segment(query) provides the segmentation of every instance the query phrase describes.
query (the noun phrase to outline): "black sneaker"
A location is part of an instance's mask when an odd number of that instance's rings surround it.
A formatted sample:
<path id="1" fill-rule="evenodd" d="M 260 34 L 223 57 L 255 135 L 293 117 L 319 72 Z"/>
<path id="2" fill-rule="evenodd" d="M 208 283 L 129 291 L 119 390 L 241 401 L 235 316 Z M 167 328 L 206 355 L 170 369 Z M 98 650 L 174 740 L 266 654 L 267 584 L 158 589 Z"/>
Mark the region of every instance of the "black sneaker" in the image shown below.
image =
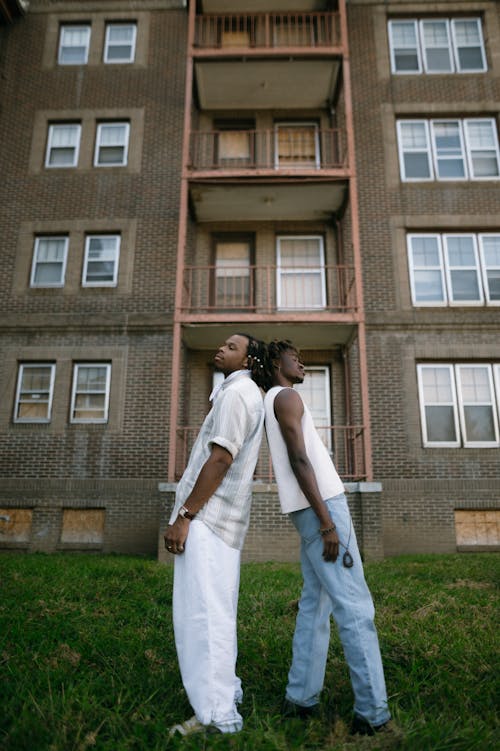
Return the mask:
<path id="1" fill-rule="evenodd" d="M 294 718 L 307 719 L 318 714 L 319 708 L 319 703 L 311 706 L 302 706 L 285 699 L 283 702 L 281 712 L 282 716 L 286 718 Z"/>
<path id="2" fill-rule="evenodd" d="M 379 725 L 373 725 L 363 718 L 357 715 L 354 715 L 351 725 L 350 735 L 372 736 L 379 733 L 384 735 L 386 734 L 398 739 L 402 737 L 402 732 L 394 722 L 393 720 L 389 720 Z"/>

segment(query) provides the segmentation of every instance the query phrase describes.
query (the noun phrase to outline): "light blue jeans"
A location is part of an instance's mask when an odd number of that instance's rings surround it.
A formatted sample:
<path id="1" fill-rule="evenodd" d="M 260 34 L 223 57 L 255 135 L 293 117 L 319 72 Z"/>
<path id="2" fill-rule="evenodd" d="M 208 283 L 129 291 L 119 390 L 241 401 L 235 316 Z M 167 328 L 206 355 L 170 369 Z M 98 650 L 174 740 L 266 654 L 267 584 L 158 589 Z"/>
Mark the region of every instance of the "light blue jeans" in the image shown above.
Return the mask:
<path id="1" fill-rule="evenodd" d="M 374 608 L 372 598 L 364 577 L 363 567 L 345 494 L 326 501 L 332 519 L 336 525 L 340 542 L 348 546 L 354 565 L 350 568 L 343 567 L 342 559 L 346 547 L 339 546 L 339 555 L 335 563 L 325 562 L 322 556 L 323 542 L 319 532 L 319 521 L 311 507 L 288 515 L 301 537 L 301 559 L 303 585 L 293 642 L 293 656 L 286 692 L 287 699 L 296 704 L 310 707 L 318 703 L 324 680 L 330 637 L 330 614 L 335 620 L 349 669 L 354 695 L 354 712 L 372 725 L 380 725 L 390 719 L 380 650 L 374 620 Z"/>

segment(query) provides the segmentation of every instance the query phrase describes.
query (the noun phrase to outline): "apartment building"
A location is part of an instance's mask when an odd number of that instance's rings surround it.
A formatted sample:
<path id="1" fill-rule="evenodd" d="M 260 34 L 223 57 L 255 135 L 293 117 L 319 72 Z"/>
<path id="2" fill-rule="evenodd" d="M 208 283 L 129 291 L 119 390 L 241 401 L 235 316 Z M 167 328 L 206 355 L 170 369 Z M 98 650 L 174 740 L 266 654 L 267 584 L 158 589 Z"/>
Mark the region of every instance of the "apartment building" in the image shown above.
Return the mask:
<path id="1" fill-rule="evenodd" d="M 27 14 L 5 27 L 0 66 L 1 279 L 0 284 L 0 471 L 2 475 L 0 513 L 9 519 L 0 523 L 1 546 L 30 550 L 100 550 L 155 554 L 161 504 L 158 482 L 166 477 L 173 312 L 181 166 L 187 15 L 181 0 L 163 0 L 82 2 L 32 0 Z"/>
<path id="2" fill-rule="evenodd" d="M 0 513 L 10 518 L 0 531 L 0 546 L 27 550 L 90 549 L 153 554 L 214 382 L 212 352 L 230 333 L 246 331 L 264 339 L 289 338 L 300 348 L 308 371 L 302 390 L 347 488 L 359 541 L 367 559 L 402 553 L 495 549 L 499 545 L 500 389 L 500 159 L 498 141 L 500 86 L 500 6 L 491 1 L 268 0 L 173 2 L 34 1 L 27 16 L 9 27 L 2 59 L 0 133 L 12 146 L 3 154 L 1 323 L 0 408 L 1 472 Z M 243 556 L 255 560 L 293 560 L 298 556 L 296 536 L 280 513 L 265 443 L 255 474 L 252 520 Z M 19 54 L 29 47 L 29 62 Z"/>
<path id="3" fill-rule="evenodd" d="M 500 4 L 496 2 L 363 2 L 349 2 L 349 34 L 353 72 L 353 102 L 359 197 L 360 237 L 365 308 L 373 474 L 382 486 L 382 518 L 384 554 L 499 549 L 500 457 L 500 184 L 499 135 L 500 85 Z"/>

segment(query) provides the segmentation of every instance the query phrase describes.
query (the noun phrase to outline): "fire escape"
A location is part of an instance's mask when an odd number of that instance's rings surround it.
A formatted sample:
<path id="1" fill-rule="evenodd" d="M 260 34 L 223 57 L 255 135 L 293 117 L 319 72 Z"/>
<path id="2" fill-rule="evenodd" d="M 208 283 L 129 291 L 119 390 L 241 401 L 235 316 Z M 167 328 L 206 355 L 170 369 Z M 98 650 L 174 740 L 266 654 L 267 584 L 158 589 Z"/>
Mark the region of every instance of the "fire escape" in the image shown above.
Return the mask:
<path id="1" fill-rule="evenodd" d="M 173 344 L 169 477 L 172 482 L 180 475 L 202 418 L 193 416 L 183 400 L 186 374 L 192 366 L 193 353 L 212 350 L 232 332 L 247 330 L 264 339 L 289 338 L 301 349 L 307 364 L 308 353 L 331 352 L 338 363 L 331 400 L 332 416 L 321 429 L 344 481 L 371 479 L 371 461 L 364 322 L 358 229 L 358 217 L 345 0 L 325 4 L 321 11 L 313 0 L 301 3 L 302 11 L 282 10 L 288 4 L 277 0 L 237 2 L 238 12 L 228 12 L 225 0 L 200 0 L 190 3 L 182 184 Z M 264 459 L 258 463 L 257 479 L 271 480 L 269 464 Z"/>

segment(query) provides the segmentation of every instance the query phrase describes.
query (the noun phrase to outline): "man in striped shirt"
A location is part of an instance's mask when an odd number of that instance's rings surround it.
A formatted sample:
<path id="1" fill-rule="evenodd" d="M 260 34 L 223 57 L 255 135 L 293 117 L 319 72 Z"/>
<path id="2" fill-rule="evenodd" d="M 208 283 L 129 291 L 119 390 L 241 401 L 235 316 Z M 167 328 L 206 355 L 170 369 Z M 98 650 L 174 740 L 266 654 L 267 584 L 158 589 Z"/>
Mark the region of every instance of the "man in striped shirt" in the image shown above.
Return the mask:
<path id="1" fill-rule="evenodd" d="M 183 684 L 195 714 L 188 720 L 172 727 L 170 734 L 190 735 L 201 731 L 231 733 L 241 731 L 243 721 L 236 705 L 242 701 L 241 681 L 235 673 L 237 650 L 236 625 L 241 550 L 249 523 L 252 481 L 261 442 L 264 415 L 262 395 L 259 389 L 265 370 L 265 345 L 247 334 L 233 334 L 218 350 L 214 358 L 215 367 L 225 375 L 224 381 L 211 395 L 212 405 L 193 447 L 187 467 L 177 487 L 176 499 L 169 525 L 164 535 L 166 548 L 175 555 L 173 598 L 173 616 L 175 640 Z"/>

